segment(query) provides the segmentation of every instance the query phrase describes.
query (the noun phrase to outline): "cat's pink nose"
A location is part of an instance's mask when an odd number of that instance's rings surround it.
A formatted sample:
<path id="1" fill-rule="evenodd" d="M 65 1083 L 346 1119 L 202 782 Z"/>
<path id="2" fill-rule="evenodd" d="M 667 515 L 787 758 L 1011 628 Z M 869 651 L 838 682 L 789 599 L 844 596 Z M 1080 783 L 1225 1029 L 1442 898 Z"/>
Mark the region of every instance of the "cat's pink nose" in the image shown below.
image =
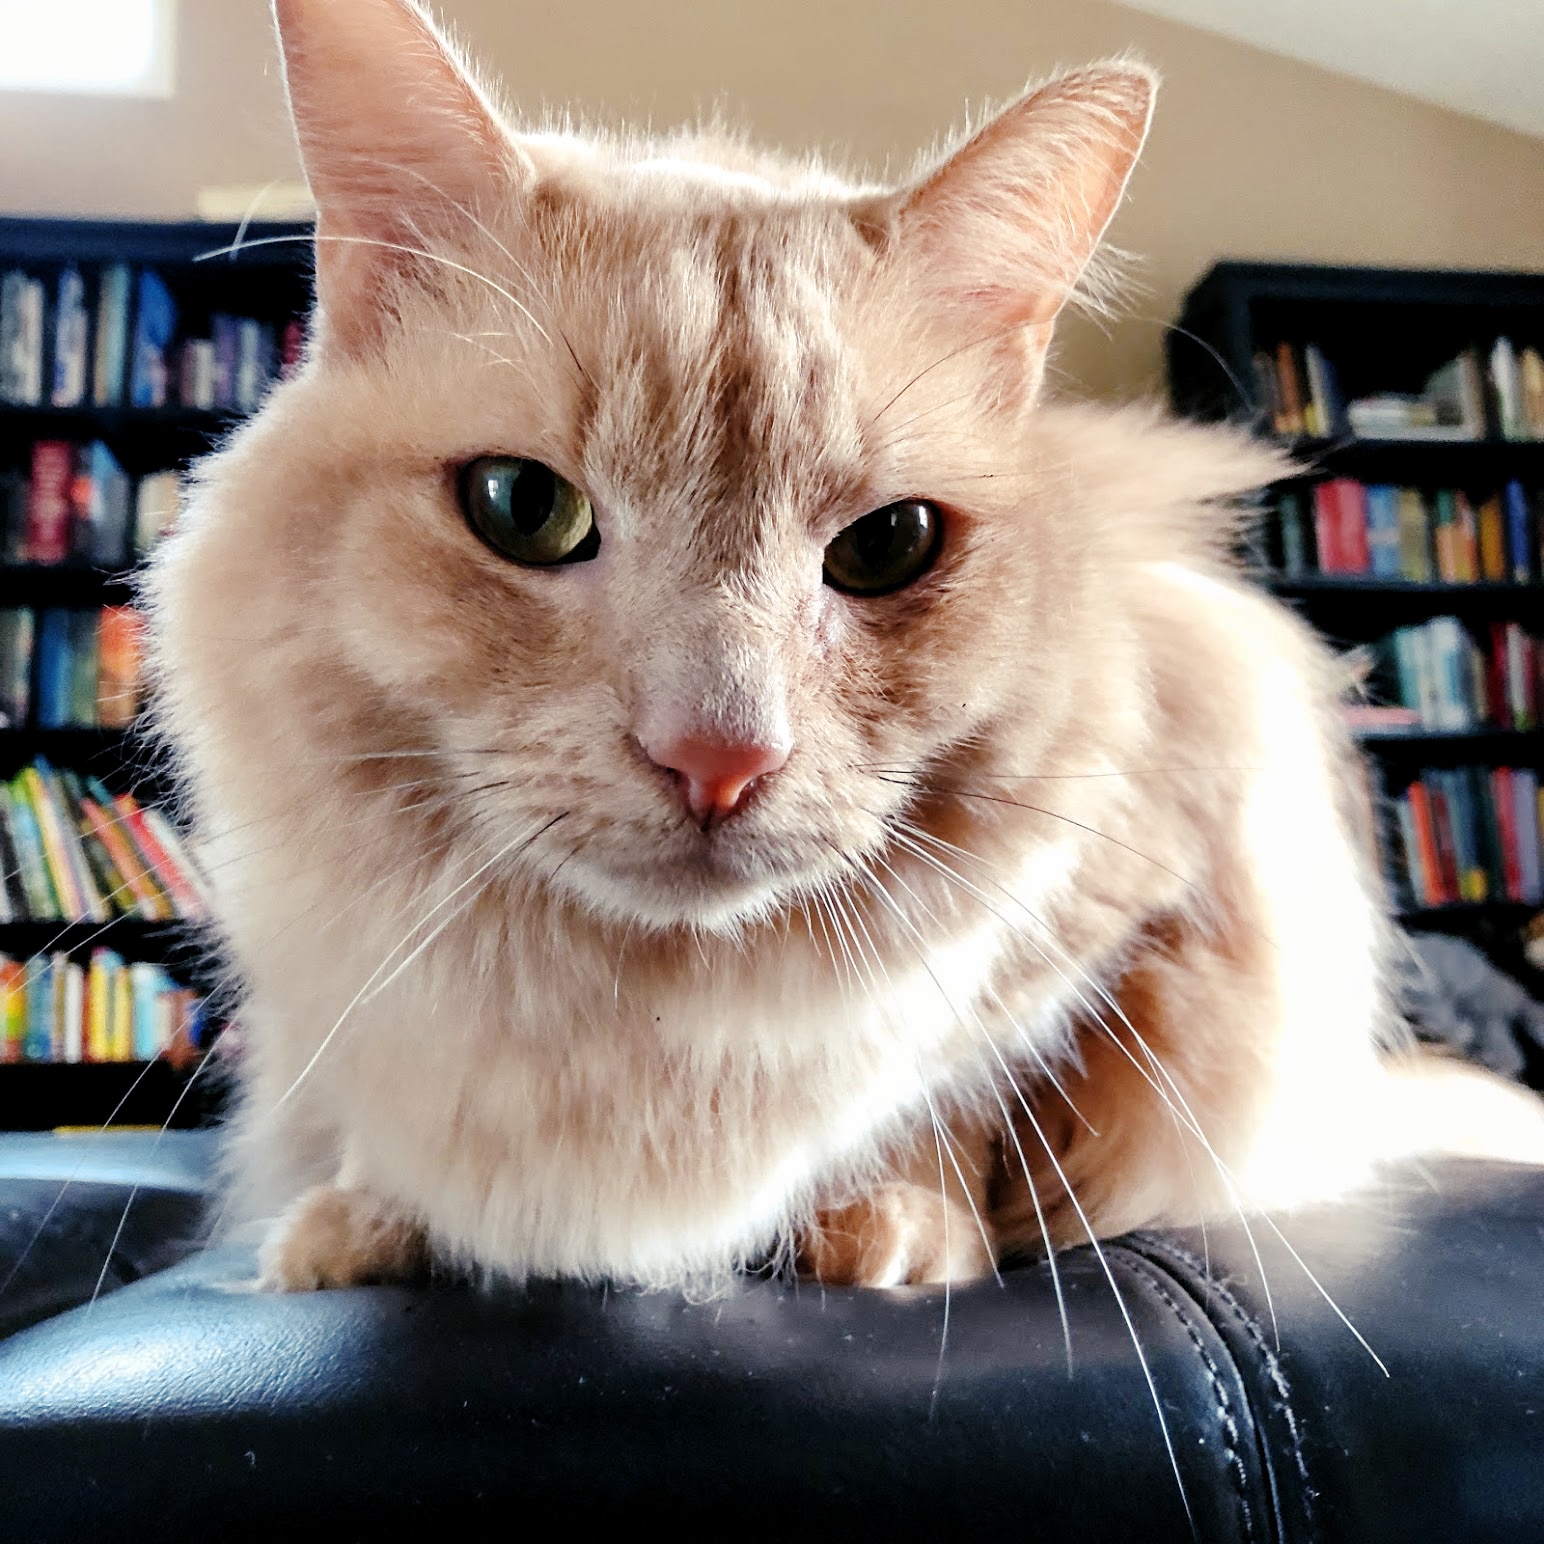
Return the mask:
<path id="1" fill-rule="evenodd" d="M 644 743 L 644 749 L 654 763 L 677 774 L 693 818 L 705 826 L 713 819 L 729 816 L 742 807 L 753 783 L 784 766 L 788 758 L 788 747 L 721 741 L 688 734 L 658 743 Z"/>

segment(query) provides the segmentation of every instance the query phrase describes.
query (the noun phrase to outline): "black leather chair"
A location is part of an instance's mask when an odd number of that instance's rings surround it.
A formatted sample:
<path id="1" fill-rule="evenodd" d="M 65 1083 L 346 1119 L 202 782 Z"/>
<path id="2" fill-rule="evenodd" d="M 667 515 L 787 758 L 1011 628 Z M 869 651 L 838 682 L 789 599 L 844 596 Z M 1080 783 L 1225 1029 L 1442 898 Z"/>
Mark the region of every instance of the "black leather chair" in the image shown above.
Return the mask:
<path id="1" fill-rule="evenodd" d="M 1060 1258 L 1068 1338 L 1045 1264 L 956 1291 L 834 1291 L 753 1281 L 720 1302 L 541 1283 L 523 1290 L 372 1288 L 285 1298 L 252 1293 L 253 1259 L 241 1250 L 192 1251 L 200 1138 L 171 1137 L 89 1161 L 55 1205 L 78 1149 L 0 1139 L 1 1248 L 11 1263 L 52 1204 L 54 1212 L 0 1304 L 19 1329 L 0 1345 L 0 1537 L 6 1540 L 372 1538 L 427 1525 L 515 1536 L 538 1528 L 642 1530 L 650 1523 L 750 1537 L 958 1538 L 966 1528 L 1031 1541 L 1541 1541 L 1544 1532 L 1544 1171 L 1461 1163 L 1401 1174 L 1361 1202 L 1283 1221 L 1300 1261 L 1267 1226 L 1135 1235 L 1105 1247 L 1119 1300 L 1090 1249 Z M 129 1189 L 140 1188 L 111 1256 L 104 1295 L 88 1304 Z"/>

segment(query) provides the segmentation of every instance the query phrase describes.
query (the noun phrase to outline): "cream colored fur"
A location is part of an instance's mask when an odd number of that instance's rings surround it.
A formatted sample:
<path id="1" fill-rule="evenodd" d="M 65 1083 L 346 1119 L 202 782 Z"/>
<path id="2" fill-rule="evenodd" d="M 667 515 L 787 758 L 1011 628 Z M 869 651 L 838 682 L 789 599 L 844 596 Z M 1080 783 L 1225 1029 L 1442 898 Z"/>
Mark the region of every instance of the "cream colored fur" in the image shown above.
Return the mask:
<path id="1" fill-rule="evenodd" d="M 1387 1024 L 1384 905 L 1352 834 L 1333 662 L 1299 623 L 1232 575 L 1230 501 L 1277 470 L 1270 456 L 1233 435 L 1035 400 L 1052 320 L 1086 269 L 1145 133 L 1152 78 L 1126 63 L 1068 75 L 1024 99 L 895 193 L 697 137 L 656 143 L 507 130 L 417 8 L 397 0 L 282 0 L 278 6 L 300 138 L 321 209 L 317 334 L 304 368 L 201 470 L 182 525 L 157 558 L 150 586 L 161 719 L 185 773 L 242 1002 L 247 1057 L 231 1162 L 244 1213 L 279 1216 L 264 1257 L 269 1284 L 294 1288 L 405 1273 L 435 1254 L 493 1270 L 699 1286 L 780 1249 L 831 1279 L 900 1280 L 978 1273 L 999 1253 L 1336 1190 L 1395 1144 L 1369 1112 L 1393 1108 L 1373 1043 Z M 595 562 L 535 571 L 502 560 L 471 535 L 456 505 L 455 470 L 486 452 L 539 458 L 589 493 L 603 540 Z M 896 595 L 863 601 L 821 584 L 822 549 L 848 523 L 899 497 L 935 499 L 946 518 L 936 569 Z M 793 755 L 735 818 L 701 831 L 638 741 L 683 732 L 792 738 Z"/>

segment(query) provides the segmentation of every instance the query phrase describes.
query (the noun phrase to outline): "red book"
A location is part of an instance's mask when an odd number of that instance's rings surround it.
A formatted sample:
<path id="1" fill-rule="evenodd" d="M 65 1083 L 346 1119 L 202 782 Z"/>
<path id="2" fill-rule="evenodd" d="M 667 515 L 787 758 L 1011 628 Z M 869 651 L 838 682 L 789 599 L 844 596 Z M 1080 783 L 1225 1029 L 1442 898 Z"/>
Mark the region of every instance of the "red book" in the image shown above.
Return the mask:
<path id="1" fill-rule="evenodd" d="M 1339 548 L 1345 570 L 1352 573 L 1366 573 L 1370 571 L 1370 553 L 1367 528 L 1366 501 L 1366 489 L 1359 481 L 1344 478 L 1335 480 L 1333 485 L 1339 520 L 1340 544 Z"/>
<path id="2" fill-rule="evenodd" d="M 1492 622 L 1489 629 L 1490 647 L 1486 662 L 1487 721 L 1503 727 L 1521 727 L 1512 725 L 1512 716 L 1508 693 L 1507 666 L 1508 662 L 1507 633 L 1508 624 Z"/>
<path id="3" fill-rule="evenodd" d="M 1434 871 L 1438 878 L 1440 904 L 1456 903 L 1461 899 L 1460 878 L 1453 832 L 1452 816 L 1446 795 L 1439 789 L 1428 789 L 1427 793 L 1430 801 L 1432 829 L 1436 855 L 1436 865 Z"/>
<path id="4" fill-rule="evenodd" d="M 1423 783 L 1412 783 L 1407 795 L 1418 849 L 1419 870 L 1419 901 L 1428 906 L 1441 904 L 1444 900 L 1442 877 L 1438 859 L 1433 817 L 1429 793 Z"/>
<path id="5" fill-rule="evenodd" d="M 1314 517 L 1318 567 L 1319 571 L 1327 574 L 1345 571 L 1339 529 L 1339 514 L 1334 492 L 1334 482 L 1325 481 L 1314 485 Z"/>
<path id="6" fill-rule="evenodd" d="M 1522 876 L 1514 794 L 1512 784 L 1512 771 L 1507 768 L 1496 768 L 1491 771 L 1491 794 L 1499 828 L 1503 874 L 1506 896 L 1510 901 L 1522 900 Z"/>
<path id="7" fill-rule="evenodd" d="M 38 441 L 33 446 L 27 505 L 26 533 L 22 551 L 23 560 L 31 563 L 52 564 L 65 562 L 71 556 L 74 514 L 73 494 L 75 451 L 74 445 L 59 441 Z"/>
<path id="8" fill-rule="evenodd" d="M 203 901 L 192 887 L 175 860 L 168 853 L 149 826 L 133 795 L 125 793 L 115 796 L 115 803 L 136 847 L 143 856 L 154 877 L 171 896 L 180 918 L 194 920 L 204 915 Z"/>

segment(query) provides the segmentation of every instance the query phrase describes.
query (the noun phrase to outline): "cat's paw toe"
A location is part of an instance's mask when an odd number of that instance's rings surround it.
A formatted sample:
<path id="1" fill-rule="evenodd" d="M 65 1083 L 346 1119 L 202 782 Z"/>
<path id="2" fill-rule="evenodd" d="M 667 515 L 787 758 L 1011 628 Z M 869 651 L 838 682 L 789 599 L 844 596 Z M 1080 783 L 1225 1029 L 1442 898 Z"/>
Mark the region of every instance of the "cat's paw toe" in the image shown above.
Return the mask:
<path id="1" fill-rule="evenodd" d="M 924 1186 L 893 1182 L 846 1206 L 821 1211 L 799 1240 L 800 1271 L 824 1284 L 879 1286 L 971 1280 L 994 1270 L 995 1256 L 976 1217 L 968 1209 Z"/>
<path id="2" fill-rule="evenodd" d="M 300 1292 L 384 1282 L 412 1281 L 426 1277 L 430 1261 L 427 1240 L 421 1226 L 384 1201 L 362 1190 L 320 1185 L 305 1193 L 277 1223 L 263 1244 L 259 1258 L 259 1287 L 270 1292 Z"/>

